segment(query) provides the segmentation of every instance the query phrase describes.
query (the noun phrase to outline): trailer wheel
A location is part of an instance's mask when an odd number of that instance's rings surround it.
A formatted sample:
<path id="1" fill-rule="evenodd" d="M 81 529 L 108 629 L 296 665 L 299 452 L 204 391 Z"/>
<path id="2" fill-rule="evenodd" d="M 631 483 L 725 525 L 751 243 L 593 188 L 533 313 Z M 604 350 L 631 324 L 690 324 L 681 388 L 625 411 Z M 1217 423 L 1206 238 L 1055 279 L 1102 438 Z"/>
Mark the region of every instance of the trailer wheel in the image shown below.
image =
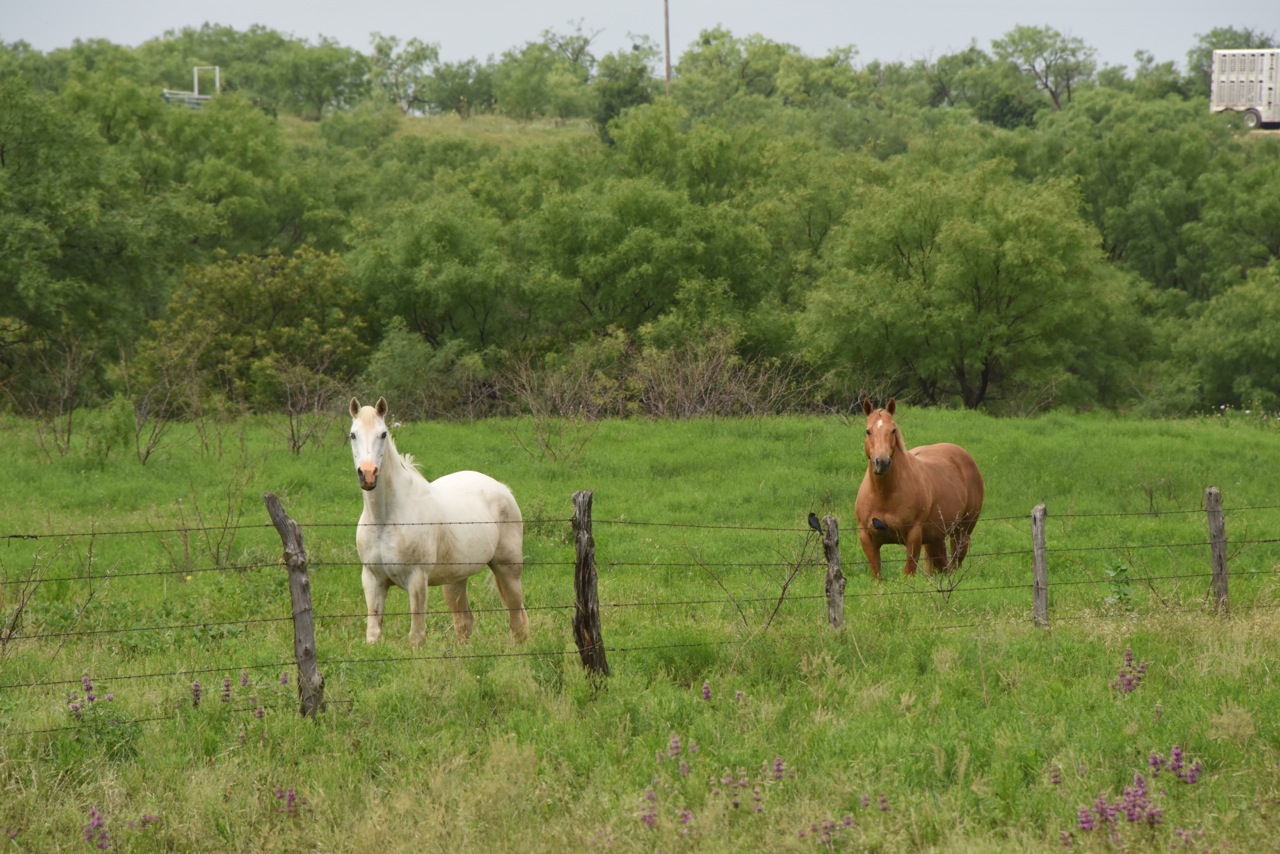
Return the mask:
<path id="1" fill-rule="evenodd" d="M 1255 110 L 1246 110 L 1243 115 L 1243 120 L 1246 127 L 1251 130 L 1259 128 L 1262 124 L 1260 114 Z"/>

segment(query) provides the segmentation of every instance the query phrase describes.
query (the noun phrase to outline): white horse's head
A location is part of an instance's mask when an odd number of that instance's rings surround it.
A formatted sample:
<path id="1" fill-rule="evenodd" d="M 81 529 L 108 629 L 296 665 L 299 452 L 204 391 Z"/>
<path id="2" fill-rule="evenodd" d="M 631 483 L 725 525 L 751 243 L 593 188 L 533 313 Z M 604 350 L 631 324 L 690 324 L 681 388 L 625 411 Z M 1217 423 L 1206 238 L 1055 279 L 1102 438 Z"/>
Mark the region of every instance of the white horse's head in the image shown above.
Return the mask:
<path id="1" fill-rule="evenodd" d="M 375 488 L 390 441 L 388 429 L 384 419 L 387 411 L 386 399 L 380 397 L 375 406 L 363 406 L 353 397 L 350 403 L 350 413 L 353 419 L 350 432 L 350 438 L 354 461 L 359 482 L 362 489 L 368 491 Z"/>

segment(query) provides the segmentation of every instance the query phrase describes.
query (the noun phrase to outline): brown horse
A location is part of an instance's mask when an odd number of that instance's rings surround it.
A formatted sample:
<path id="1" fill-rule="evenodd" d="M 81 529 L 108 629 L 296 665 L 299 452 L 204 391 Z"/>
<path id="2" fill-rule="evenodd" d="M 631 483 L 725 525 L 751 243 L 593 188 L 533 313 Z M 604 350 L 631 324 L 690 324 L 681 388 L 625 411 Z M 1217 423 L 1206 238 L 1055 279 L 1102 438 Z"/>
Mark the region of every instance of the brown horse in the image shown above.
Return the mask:
<path id="1" fill-rule="evenodd" d="M 886 544 L 906 545 L 907 553 L 904 575 L 916 574 L 922 545 L 927 553 L 930 572 L 958 569 L 965 557 L 982 505 L 984 493 L 983 479 L 971 454 L 955 444 L 941 443 L 908 449 L 893 417 L 897 407 L 892 397 L 883 409 L 875 409 L 868 398 L 862 405 L 867 418 L 864 448 L 869 463 L 857 495 L 856 510 L 861 545 L 873 577 L 880 580 L 880 548 Z M 951 539 L 951 558 L 947 559 L 946 540 Z"/>

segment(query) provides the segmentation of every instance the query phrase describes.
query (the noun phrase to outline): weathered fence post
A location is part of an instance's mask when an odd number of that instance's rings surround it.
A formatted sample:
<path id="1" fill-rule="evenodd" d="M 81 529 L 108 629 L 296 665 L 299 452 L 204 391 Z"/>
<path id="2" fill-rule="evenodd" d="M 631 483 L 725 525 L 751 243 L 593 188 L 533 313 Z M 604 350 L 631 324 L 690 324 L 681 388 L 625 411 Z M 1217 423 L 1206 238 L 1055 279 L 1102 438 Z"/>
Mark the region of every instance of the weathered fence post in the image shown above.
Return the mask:
<path id="1" fill-rule="evenodd" d="M 302 716 L 310 717 L 324 708 L 324 680 L 317 667 L 307 559 L 301 531 L 296 522 L 286 514 L 278 498 L 269 492 L 263 496 L 268 512 L 284 546 L 284 557 L 288 567 L 293 616 L 295 657 L 298 665 L 298 689 Z"/>
<path id="2" fill-rule="evenodd" d="M 1045 503 L 1040 503 L 1032 510 L 1031 519 L 1033 546 L 1034 579 L 1033 586 L 1033 622 L 1038 627 L 1047 628 L 1049 624 L 1048 619 L 1048 590 L 1045 527 L 1047 509 Z"/>
<path id="3" fill-rule="evenodd" d="M 1210 487 L 1206 490 L 1205 497 L 1210 539 L 1212 574 L 1212 586 L 1215 609 L 1221 616 L 1226 616 L 1229 610 L 1228 603 L 1227 545 L 1221 495 L 1217 487 Z"/>
<path id="4" fill-rule="evenodd" d="M 593 490 L 575 492 L 573 496 L 574 512 L 572 520 L 576 546 L 575 575 L 576 602 L 572 622 L 574 636 L 583 664 L 593 675 L 608 676 L 609 672 L 601 630 L 591 513 Z"/>
<path id="5" fill-rule="evenodd" d="M 823 548 L 827 564 L 827 572 L 825 586 L 827 601 L 828 622 L 831 628 L 840 629 L 844 622 L 843 611 L 844 593 L 846 581 L 842 573 L 839 549 L 838 522 L 834 516 L 828 515 L 823 518 L 824 527 Z"/>

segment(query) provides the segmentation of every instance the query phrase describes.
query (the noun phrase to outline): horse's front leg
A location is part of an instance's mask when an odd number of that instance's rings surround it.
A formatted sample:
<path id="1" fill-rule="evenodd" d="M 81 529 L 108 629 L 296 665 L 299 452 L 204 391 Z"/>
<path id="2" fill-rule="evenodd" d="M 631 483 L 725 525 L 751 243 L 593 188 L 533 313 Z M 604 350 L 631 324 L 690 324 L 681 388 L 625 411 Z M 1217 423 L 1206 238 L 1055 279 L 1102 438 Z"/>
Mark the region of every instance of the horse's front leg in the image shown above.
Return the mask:
<path id="1" fill-rule="evenodd" d="M 859 538 L 862 549 L 866 558 L 871 575 L 876 581 L 881 579 L 880 545 L 874 541 L 866 527 L 859 527 Z"/>
<path id="2" fill-rule="evenodd" d="M 425 623 L 425 618 L 427 607 L 429 580 L 427 572 L 419 568 L 412 571 L 409 577 L 407 591 L 409 595 L 410 603 L 411 628 L 409 636 L 409 641 L 412 646 L 421 646 L 425 641 L 426 634 Z"/>
<path id="3" fill-rule="evenodd" d="M 923 527 L 918 524 L 911 527 L 908 532 L 905 543 L 907 558 L 904 570 L 904 576 L 915 576 L 919 565 L 919 558 L 923 543 Z"/>
<path id="4" fill-rule="evenodd" d="M 367 621 L 366 642 L 371 644 L 376 642 L 380 639 L 382 631 L 382 619 L 384 611 L 385 599 L 389 583 L 378 578 L 367 566 L 362 569 L 362 584 L 365 595 L 367 610 Z"/>

